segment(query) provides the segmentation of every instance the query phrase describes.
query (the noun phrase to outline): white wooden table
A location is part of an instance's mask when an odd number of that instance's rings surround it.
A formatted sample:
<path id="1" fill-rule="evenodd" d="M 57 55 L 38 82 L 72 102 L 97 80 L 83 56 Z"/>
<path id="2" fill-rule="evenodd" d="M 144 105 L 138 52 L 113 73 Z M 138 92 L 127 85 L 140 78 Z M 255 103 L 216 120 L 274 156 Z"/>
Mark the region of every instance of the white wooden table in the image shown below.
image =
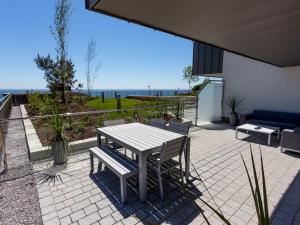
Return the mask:
<path id="1" fill-rule="evenodd" d="M 238 138 L 238 131 L 240 130 L 244 130 L 248 133 L 249 131 L 258 133 L 267 134 L 268 136 L 268 145 L 272 144 L 271 143 L 271 136 L 272 134 L 277 132 L 277 139 L 279 139 L 280 135 L 280 128 L 278 127 L 274 127 L 270 126 L 250 124 L 247 123 L 236 127 L 236 138 Z"/>
<path id="2" fill-rule="evenodd" d="M 125 124 L 102 128 L 97 128 L 97 136 L 98 144 L 101 145 L 101 136 L 105 136 L 114 142 L 122 146 L 138 155 L 139 179 L 139 193 L 140 199 L 143 203 L 145 201 L 147 194 L 146 188 L 147 178 L 147 173 L 146 175 L 147 167 L 147 156 L 155 152 L 160 151 L 163 143 L 177 138 L 182 137 L 182 135 L 180 134 L 158 128 L 138 123 L 131 123 L 129 124 Z M 190 149 L 190 139 L 188 139 L 188 143 L 186 148 L 185 157 L 185 174 L 188 179 L 189 173 Z"/>

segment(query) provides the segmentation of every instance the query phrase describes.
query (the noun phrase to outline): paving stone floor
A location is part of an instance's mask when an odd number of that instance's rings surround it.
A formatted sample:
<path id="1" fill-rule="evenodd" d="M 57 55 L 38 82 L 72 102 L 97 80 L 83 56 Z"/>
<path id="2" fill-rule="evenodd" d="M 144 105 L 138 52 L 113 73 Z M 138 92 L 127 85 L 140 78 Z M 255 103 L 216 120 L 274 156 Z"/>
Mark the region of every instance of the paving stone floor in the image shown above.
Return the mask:
<path id="1" fill-rule="evenodd" d="M 71 156 L 67 168 L 54 168 L 58 171 L 56 179 L 48 176 L 53 169 L 50 162 L 37 162 L 34 167 L 43 221 L 44 225 L 67 224 L 167 224 L 206 224 L 204 216 L 208 218 L 211 224 L 223 224 L 218 218 L 201 200 L 208 202 L 216 208 L 219 208 L 228 220 L 233 224 L 241 225 L 246 224 L 257 224 L 254 205 L 244 167 L 241 158 L 242 154 L 250 168 L 250 161 L 249 142 L 251 142 L 256 161 L 259 162 L 259 146 L 260 144 L 264 161 L 270 212 L 273 225 L 292 225 L 300 224 L 300 154 L 290 153 L 280 153 L 277 139 L 273 137 L 271 146 L 266 145 L 267 137 L 262 135 L 240 133 L 239 139 L 235 139 L 235 131 L 225 125 L 212 125 L 199 129 L 192 129 L 191 156 L 192 163 L 191 168 L 192 181 L 187 190 L 183 191 L 180 184 L 172 178 L 164 183 L 165 199 L 160 201 L 158 190 L 154 187 L 148 194 L 148 198 L 145 204 L 140 203 L 138 198 L 137 189 L 134 182 L 130 182 L 128 203 L 124 206 L 120 202 L 118 177 L 106 170 L 89 175 L 89 157 L 87 152 L 82 153 Z M 198 179 L 200 177 L 203 182 Z"/>

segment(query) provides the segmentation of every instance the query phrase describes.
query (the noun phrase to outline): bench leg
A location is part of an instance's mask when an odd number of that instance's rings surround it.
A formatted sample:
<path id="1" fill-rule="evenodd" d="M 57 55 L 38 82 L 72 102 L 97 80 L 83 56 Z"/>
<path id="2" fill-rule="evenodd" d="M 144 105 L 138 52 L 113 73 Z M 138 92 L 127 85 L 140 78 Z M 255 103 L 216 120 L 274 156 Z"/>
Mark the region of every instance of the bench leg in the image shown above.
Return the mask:
<path id="1" fill-rule="evenodd" d="M 271 134 L 268 134 L 268 145 L 272 144 L 271 143 Z"/>
<path id="2" fill-rule="evenodd" d="M 127 178 L 123 177 L 121 177 L 120 180 L 121 198 L 122 203 L 126 203 L 127 201 Z"/>
<path id="3" fill-rule="evenodd" d="M 90 172 L 93 173 L 94 169 L 94 164 L 93 155 L 94 154 L 90 153 L 90 165 L 91 169 L 90 167 Z"/>

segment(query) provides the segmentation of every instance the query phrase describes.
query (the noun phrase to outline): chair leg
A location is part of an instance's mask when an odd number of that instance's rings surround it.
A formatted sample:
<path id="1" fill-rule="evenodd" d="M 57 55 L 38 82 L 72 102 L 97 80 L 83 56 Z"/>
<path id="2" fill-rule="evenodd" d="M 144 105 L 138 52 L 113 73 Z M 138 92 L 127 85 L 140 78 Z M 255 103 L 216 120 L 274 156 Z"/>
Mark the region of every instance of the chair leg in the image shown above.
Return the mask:
<path id="1" fill-rule="evenodd" d="M 162 179 L 160 171 L 157 171 L 158 180 L 159 184 L 160 194 L 161 199 L 163 199 L 163 190 Z"/>
<path id="2" fill-rule="evenodd" d="M 94 169 L 94 164 L 93 155 L 94 154 L 90 153 L 90 165 L 91 169 L 90 167 L 90 172 L 93 173 Z"/>
<path id="3" fill-rule="evenodd" d="M 102 168 L 102 163 L 99 159 L 98 161 L 98 172 L 101 172 Z"/>
<path id="4" fill-rule="evenodd" d="M 180 164 L 180 172 L 182 184 L 184 184 L 184 175 L 183 171 L 182 164 Z"/>
<path id="5" fill-rule="evenodd" d="M 180 156 L 179 161 L 180 172 L 182 184 L 184 184 L 184 175 L 182 165 L 182 160 Z"/>
<path id="6" fill-rule="evenodd" d="M 127 179 L 123 177 L 121 177 L 120 180 L 121 198 L 122 203 L 126 203 L 127 201 Z"/>

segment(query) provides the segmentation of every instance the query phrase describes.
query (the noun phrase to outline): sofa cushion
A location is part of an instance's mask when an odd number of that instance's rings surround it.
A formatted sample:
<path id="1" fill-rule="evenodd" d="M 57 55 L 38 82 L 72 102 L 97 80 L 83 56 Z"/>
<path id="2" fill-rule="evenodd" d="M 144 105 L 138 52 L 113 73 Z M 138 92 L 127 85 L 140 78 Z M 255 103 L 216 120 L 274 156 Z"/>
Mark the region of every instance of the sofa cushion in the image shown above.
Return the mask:
<path id="1" fill-rule="evenodd" d="M 296 127 L 294 130 L 295 133 L 300 133 L 300 127 Z"/>
<path id="2" fill-rule="evenodd" d="M 279 112 L 275 111 L 261 110 L 254 110 L 253 113 L 253 119 L 270 121 L 286 123 L 300 125 L 300 113 Z"/>
<path id="3" fill-rule="evenodd" d="M 283 129 L 293 129 L 297 127 L 297 125 L 290 123 L 277 122 L 273 121 L 261 120 L 254 119 L 252 120 L 248 120 L 247 123 L 255 124 L 259 125 L 263 125 L 276 127 L 280 127 L 281 131 Z"/>

